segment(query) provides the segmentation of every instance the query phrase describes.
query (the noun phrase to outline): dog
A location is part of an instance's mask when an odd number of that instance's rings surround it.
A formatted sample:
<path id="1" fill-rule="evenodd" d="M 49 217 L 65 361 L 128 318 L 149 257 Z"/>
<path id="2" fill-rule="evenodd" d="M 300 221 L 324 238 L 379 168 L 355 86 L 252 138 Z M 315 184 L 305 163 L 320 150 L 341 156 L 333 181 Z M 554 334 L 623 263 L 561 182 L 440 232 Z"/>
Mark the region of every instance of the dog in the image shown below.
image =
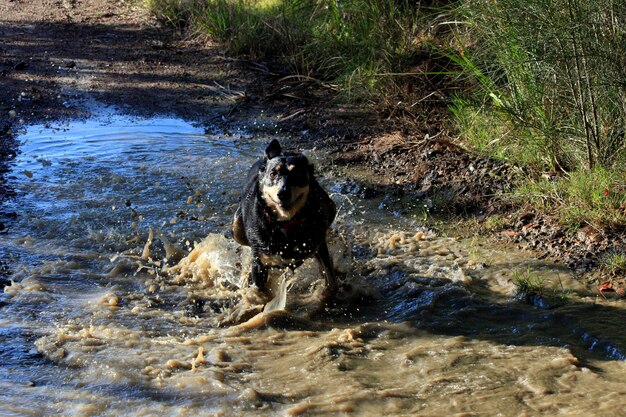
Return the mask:
<path id="1" fill-rule="evenodd" d="M 307 258 L 315 257 L 321 264 L 326 283 L 325 296 L 332 296 L 337 290 L 337 284 L 326 241 L 326 234 L 336 215 L 336 205 L 326 192 L 315 179 L 313 166 L 302 153 L 283 152 L 280 144 L 275 138 L 267 147 L 263 157 L 253 164 L 248 173 L 241 198 L 232 223 L 232 235 L 239 244 L 251 247 L 252 257 L 252 280 L 260 291 L 267 294 L 268 270 L 272 268 L 298 268 Z"/>

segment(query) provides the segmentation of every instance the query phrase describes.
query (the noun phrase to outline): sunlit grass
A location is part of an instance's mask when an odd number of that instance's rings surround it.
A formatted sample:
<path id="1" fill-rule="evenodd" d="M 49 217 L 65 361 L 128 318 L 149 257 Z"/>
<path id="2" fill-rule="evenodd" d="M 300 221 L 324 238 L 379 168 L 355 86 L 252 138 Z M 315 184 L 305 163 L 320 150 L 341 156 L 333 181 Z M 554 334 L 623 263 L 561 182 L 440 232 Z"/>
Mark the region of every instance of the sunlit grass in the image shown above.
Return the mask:
<path id="1" fill-rule="evenodd" d="M 557 171 L 591 170 L 597 167 L 610 168 L 624 163 L 626 144 L 626 83 L 626 66 L 623 59 L 626 49 L 623 40 L 626 35 L 626 3 L 609 0 L 499 0 L 464 0 L 459 8 L 465 25 L 459 26 L 460 35 L 449 49 L 449 56 L 463 69 L 464 75 L 474 83 L 464 101 L 457 102 L 455 112 L 458 118 L 461 136 L 484 151 L 484 143 L 492 145 L 490 151 L 497 156 L 504 155 L 514 161 L 524 161 L 532 168 Z M 477 116 L 468 124 L 468 113 Z M 506 132 L 506 141 L 501 140 L 502 132 Z"/>
<path id="2" fill-rule="evenodd" d="M 227 46 L 230 52 L 237 55 L 246 55 L 254 59 L 284 63 L 292 73 L 337 85 L 340 97 L 350 101 L 377 99 L 397 103 L 392 97 L 409 94 L 405 84 L 411 77 L 412 68 L 420 59 L 419 52 L 429 48 L 427 33 L 427 14 L 419 4 L 389 0 L 325 0 L 319 1 L 297 0 L 186 0 L 145 0 L 145 4 L 152 13 L 163 21 L 178 26 L 185 23 L 194 31 L 204 33 Z"/>
<path id="3" fill-rule="evenodd" d="M 544 178 L 527 181 L 516 190 L 514 197 L 521 202 L 529 204 L 541 210 L 547 210 L 556 214 L 560 223 L 568 230 L 573 232 L 586 225 L 591 225 L 600 228 L 623 227 L 626 223 L 626 185 L 624 172 L 620 170 L 609 170 L 598 168 L 590 172 L 584 171 L 574 172 L 560 178 Z"/>
<path id="4" fill-rule="evenodd" d="M 524 271 L 517 270 L 513 271 L 513 283 L 515 287 L 516 295 L 525 297 L 538 295 L 542 295 L 545 291 L 545 282 L 541 277 L 534 274 L 528 269 Z"/>
<path id="5" fill-rule="evenodd" d="M 626 274 L 626 253 L 622 252 L 613 252 L 606 255 L 602 260 L 602 267 L 609 273 L 613 275 L 621 275 Z"/>

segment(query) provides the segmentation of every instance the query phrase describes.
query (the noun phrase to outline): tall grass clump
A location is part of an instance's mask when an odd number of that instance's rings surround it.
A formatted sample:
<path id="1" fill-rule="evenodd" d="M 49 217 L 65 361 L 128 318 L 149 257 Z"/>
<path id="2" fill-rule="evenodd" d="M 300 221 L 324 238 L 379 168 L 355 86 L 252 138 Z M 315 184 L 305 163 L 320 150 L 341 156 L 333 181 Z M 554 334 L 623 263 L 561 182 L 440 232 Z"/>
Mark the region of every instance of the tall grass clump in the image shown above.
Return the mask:
<path id="1" fill-rule="evenodd" d="M 147 9 L 158 19 L 179 30 L 183 29 L 189 22 L 192 10 L 192 1 L 188 0 L 142 0 L 142 5 Z"/>
<path id="2" fill-rule="evenodd" d="M 625 172 L 597 167 L 590 171 L 580 171 L 573 172 L 557 181 L 548 178 L 544 178 L 528 181 L 517 189 L 516 197 L 521 202 L 530 202 L 538 209 L 554 212 L 562 226 L 569 232 L 576 232 L 581 226 L 590 225 L 600 230 L 607 228 L 612 229 L 623 228 L 626 223 L 626 193 Z"/>
<path id="3" fill-rule="evenodd" d="M 346 97 L 357 99 L 387 96 L 396 93 L 401 83 L 419 59 L 420 52 L 426 47 L 427 28 L 421 4 L 405 0 L 179 0 L 146 0 L 154 14 L 166 21 L 190 20 L 192 27 L 225 44 L 233 54 L 245 54 L 257 59 L 285 62 L 292 74 L 332 83 Z M 178 11 L 186 17 L 171 17 L 171 10 Z"/>
<path id="4" fill-rule="evenodd" d="M 474 81 L 475 90 L 454 103 L 453 110 L 470 140 L 480 144 L 486 141 L 479 135 L 494 134 L 489 144 L 493 152 L 507 154 L 514 160 L 522 160 L 541 169 L 570 172 L 581 169 L 607 168 L 624 164 L 626 143 L 626 2 L 611 0 L 467 0 L 461 9 L 468 29 L 459 36 L 453 58 Z M 485 132 L 486 121 L 495 122 L 500 127 L 491 127 L 491 132 Z"/>
<path id="5" fill-rule="evenodd" d="M 196 28 L 207 34 L 213 39 L 225 44 L 231 53 L 238 55 L 247 55 L 257 59 L 263 59 L 274 58 L 292 50 L 307 34 L 306 22 L 295 18 L 305 11 L 279 0 L 263 0 L 259 1 L 245 0 L 208 0 L 196 2 L 195 13 Z"/>

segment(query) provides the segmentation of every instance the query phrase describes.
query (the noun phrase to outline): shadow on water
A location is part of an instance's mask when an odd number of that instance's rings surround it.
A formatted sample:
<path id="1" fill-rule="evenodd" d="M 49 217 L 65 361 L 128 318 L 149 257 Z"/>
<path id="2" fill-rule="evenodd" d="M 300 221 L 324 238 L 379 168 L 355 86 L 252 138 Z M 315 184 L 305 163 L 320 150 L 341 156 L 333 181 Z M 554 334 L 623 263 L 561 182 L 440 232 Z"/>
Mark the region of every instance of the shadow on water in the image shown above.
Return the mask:
<path id="1" fill-rule="evenodd" d="M 10 222 L 18 215 L 14 211 L 6 209 L 5 202 L 14 197 L 16 193 L 9 180 L 11 173 L 13 162 L 18 154 L 19 144 L 14 135 L 7 130 L 0 132 L 0 236 L 7 233 L 10 226 Z M 10 283 L 7 279 L 11 272 L 10 266 L 6 261 L 8 258 L 8 254 L 0 252 L 0 282 L 0 286 Z"/>
<path id="2" fill-rule="evenodd" d="M 626 313 L 623 309 L 599 304 L 581 303 L 570 300 L 564 301 L 562 306 L 548 309 L 529 307 L 523 303 L 492 294 L 490 298 L 496 298 L 493 303 L 487 303 L 460 288 L 446 288 L 446 282 L 440 282 L 441 290 L 433 290 L 425 286 L 415 291 L 414 300 L 399 300 L 390 307 L 393 314 L 390 318 L 394 320 L 408 320 L 416 324 L 418 328 L 447 335 L 459 335 L 486 340 L 508 345 L 540 345 L 571 348 L 574 354 L 582 358 L 598 357 L 610 360 L 626 360 L 626 351 L 623 344 L 623 331 L 619 323 L 626 319 Z M 390 298 L 394 300 L 394 293 L 389 293 Z M 603 326 L 595 326 L 599 322 L 603 322 Z M 595 320 L 587 320 L 595 315 Z"/>

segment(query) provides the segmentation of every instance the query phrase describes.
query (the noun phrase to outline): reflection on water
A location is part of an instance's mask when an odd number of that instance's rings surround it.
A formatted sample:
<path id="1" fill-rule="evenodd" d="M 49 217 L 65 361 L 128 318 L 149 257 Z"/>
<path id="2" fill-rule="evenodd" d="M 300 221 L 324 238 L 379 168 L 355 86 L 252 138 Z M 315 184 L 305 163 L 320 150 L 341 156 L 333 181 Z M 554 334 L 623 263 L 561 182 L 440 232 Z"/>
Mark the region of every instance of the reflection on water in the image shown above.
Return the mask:
<path id="1" fill-rule="evenodd" d="M 248 283 L 249 251 L 231 241 L 228 230 L 245 172 L 271 138 L 246 134 L 208 136 L 202 129 L 176 119 L 146 119 L 109 115 L 99 119 L 28 128 L 8 182 L 17 195 L 3 203 L 3 211 L 18 213 L 0 239 L 0 253 L 11 272 L 0 302 L 0 389 L 3 393 L 0 415 L 156 416 L 379 415 L 588 415 L 616 416 L 625 414 L 626 375 L 622 348 L 623 332 L 606 338 L 616 327 L 605 328 L 608 319 L 624 318 L 619 305 L 599 305 L 576 299 L 563 309 L 585 309 L 599 321 L 588 329 L 570 315 L 520 304 L 510 297 L 514 272 L 531 266 L 546 282 L 584 294 L 584 290 L 567 271 L 546 263 L 529 262 L 525 253 L 504 252 L 439 236 L 419 225 L 419 220 L 390 215 L 375 201 L 363 201 L 340 190 L 349 189 L 340 178 L 322 178 L 341 209 L 329 243 L 343 285 L 334 305 L 320 303 L 323 284 L 316 262 L 308 262 L 296 271 L 276 272 L 272 278 L 277 296 L 270 305 Z"/>

